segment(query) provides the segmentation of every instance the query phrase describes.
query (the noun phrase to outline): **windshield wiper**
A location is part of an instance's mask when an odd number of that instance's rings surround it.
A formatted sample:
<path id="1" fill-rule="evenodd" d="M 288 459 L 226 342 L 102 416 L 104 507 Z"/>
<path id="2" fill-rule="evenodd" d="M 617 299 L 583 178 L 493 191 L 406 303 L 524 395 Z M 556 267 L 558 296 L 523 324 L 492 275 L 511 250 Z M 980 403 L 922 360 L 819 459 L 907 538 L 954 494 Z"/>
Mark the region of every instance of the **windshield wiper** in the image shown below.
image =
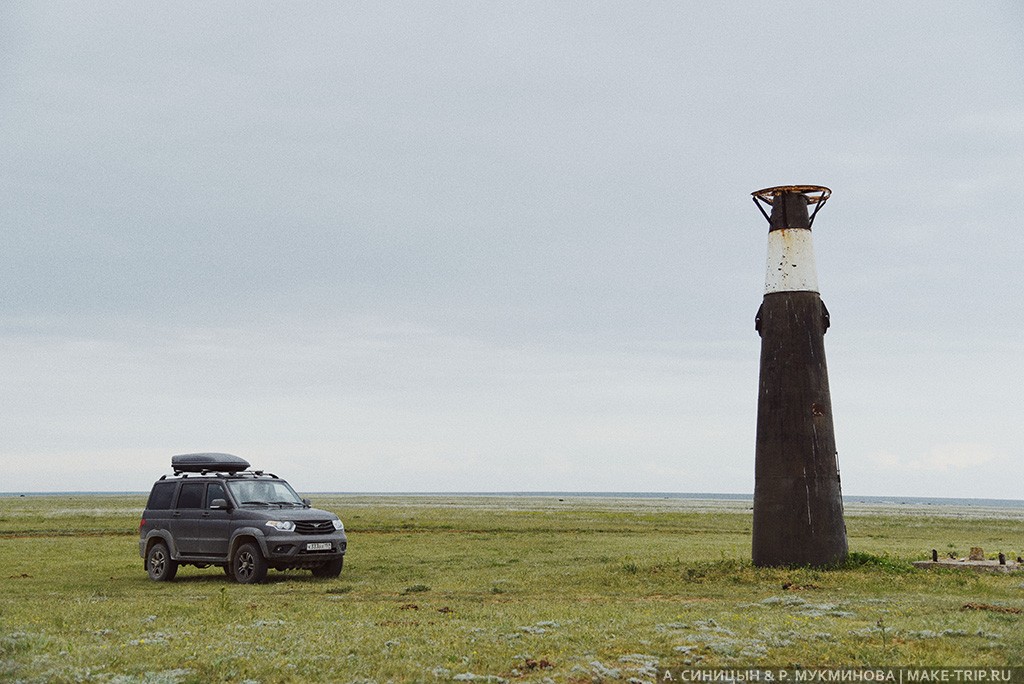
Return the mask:
<path id="1" fill-rule="evenodd" d="M 243 501 L 240 505 L 255 505 L 270 506 L 269 502 L 263 501 Z"/>
<path id="2" fill-rule="evenodd" d="M 284 505 L 289 505 L 293 507 L 298 506 L 304 506 L 304 504 L 296 502 L 290 501 L 276 501 L 272 503 Z"/>

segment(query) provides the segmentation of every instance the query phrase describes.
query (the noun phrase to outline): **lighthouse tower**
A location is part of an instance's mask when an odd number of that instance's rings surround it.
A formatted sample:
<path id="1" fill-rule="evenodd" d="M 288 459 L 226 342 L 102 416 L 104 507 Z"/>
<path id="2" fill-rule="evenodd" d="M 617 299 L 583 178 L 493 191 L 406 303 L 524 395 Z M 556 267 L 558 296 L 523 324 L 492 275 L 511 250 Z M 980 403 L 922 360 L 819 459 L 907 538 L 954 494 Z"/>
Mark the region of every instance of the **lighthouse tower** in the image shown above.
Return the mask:
<path id="1" fill-rule="evenodd" d="M 764 297 L 754 324 L 761 338 L 760 371 L 756 439 L 752 555 L 755 566 L 824 566 L 844 561 L 848 550 L 823 337 L 829 325 L 829 314 L 819 294 L 811 231 L 814 218 L 832 193 L 822 186 L 780 186 L 752 192 L 755 203 L 769 223 L 767 266 Z"/>

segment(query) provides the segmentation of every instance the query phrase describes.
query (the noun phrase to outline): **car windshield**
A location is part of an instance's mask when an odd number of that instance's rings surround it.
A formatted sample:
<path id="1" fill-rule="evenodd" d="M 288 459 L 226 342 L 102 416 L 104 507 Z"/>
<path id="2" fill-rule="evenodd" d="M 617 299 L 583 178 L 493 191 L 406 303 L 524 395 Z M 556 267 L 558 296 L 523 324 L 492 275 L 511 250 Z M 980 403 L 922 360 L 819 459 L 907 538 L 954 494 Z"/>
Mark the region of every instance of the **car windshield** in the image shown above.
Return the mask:
<path id="1" fill-rule="evenodd" d="M 229 480 L 227 484 L 233 496 L 240 505 L 278 505 L 301 506 L 305 505 L 287 482 L 280 480 Z"/>

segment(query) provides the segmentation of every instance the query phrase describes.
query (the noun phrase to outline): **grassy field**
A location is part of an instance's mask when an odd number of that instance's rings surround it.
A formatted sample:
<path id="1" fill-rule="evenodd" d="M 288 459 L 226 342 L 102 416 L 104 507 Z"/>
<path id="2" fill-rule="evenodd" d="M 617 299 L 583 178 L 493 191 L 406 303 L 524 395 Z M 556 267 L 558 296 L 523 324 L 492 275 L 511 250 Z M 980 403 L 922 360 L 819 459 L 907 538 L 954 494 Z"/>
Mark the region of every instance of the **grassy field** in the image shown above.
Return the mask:
<path id="1" fill-rule="evenodd" d="M 847 510 L 852 562 L 838 570 L 754 569 L 749 561 L 751 515 L 744 505 L 652 500 L 314 496 L 314 505 L 339 513 L 349 532 L 349 554 L 340 579 L 316 580 L 307 572 L 271 573 L 269 583 L 252 587 L 233 584 L 217 569 L 182 568 L 173 584 L 149 581 L 137 551 L 137 525 L 144 499 L 136 496 L 0 497 L 0 681 L 198 682 L 511 681 L 533 682 L 654 681 L 658 668 L 683 666 L 972 665 L 1024 665 L 1024 576 L 913 570 L 908 561 L 926 557 L 931 548 L 965 554 L 971 545 L 1014 557 L 1024 553 L 1024 524 L 1022 520 Z"/>

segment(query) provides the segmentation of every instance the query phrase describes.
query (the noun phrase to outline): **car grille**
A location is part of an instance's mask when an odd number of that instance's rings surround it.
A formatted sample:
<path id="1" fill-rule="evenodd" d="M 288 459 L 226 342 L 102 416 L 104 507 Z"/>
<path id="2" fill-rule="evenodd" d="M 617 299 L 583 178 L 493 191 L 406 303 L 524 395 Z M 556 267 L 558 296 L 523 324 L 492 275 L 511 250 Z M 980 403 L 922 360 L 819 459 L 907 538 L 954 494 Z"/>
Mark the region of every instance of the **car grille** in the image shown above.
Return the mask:
<path id="1" fill-rule="evenodd" d="M 309 535 L 318 534 L 326 534 L 333 533 L 335 530 L 332 520 L 323 520 L 321 521 L 295 521 L 296 527 L 295 531 L 299 534 Z"/>

